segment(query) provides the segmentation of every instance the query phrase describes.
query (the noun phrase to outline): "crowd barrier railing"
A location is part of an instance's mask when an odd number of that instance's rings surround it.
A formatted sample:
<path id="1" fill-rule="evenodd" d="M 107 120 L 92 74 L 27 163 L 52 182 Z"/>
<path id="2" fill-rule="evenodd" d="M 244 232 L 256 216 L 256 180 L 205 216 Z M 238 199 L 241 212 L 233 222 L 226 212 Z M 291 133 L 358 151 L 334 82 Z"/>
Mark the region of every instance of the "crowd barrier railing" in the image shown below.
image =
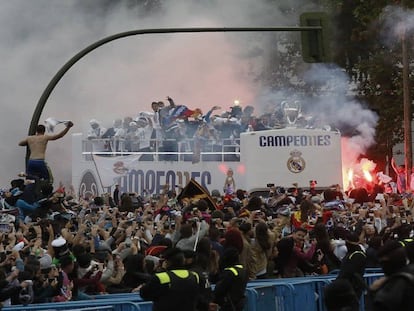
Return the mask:
<path id="1" fill-rule="evenodd" d="M 247 284 L 246 293 L 247 300 L 245 306 L 244 311 L 300 311 L 304 310 L 311 311 L 327 311 L 324 302 L 324 287 L 335 279 L 338 275 L 332 274 L 327 275 L 277 279 L 264 279 L 252 281 Z M 52 310 L 56 311 L 65 310 L 90 311 L 100 310 L 105 311 L 148 311 L 152 310 L 152 302 L 143 301 L 138 293 L 120 293 L 116 294 L 111 294 L 94 296 L 93 300 L 72 301 L 61 303 L 55 303 L 33 304 L 25 306 L 21 305 L 17 305 L 8 307 L 3 307 L 3 311 L 37 311 Z M 364 277 L 368 287 L 377 279 L 383 276 L 379 269 L 374 273 L 366 273 Z M 365 310 L 366 302 L 365 296 L 363 295 L 360 302 L 360 311 Z"/>
<path id="2" fill-rule="evenodd" d="M 118 311 L 146 311 L 151 310 L 152 307 L 145 309 L 146 305 L 141 303 L 128 301 L 122 298 L 120 299 L 110 299 L 88 300 L 72 301 L 35 304 L 23 305 L 15 305 L 7 307 L 3 307 L 1 311 L 44 311 L 77 310 L 90 310 L 105 311 L 109 310 Z"/>
<path id="3" fill-rule="evenodd" d="M 106 299 L 124 299 L 128 301 L 135 302 L 140 302 L 144 301 L 140 295 L 138 294 L 140 293 L 113 293 L 115 294 L 96 295 L 92 297 L 95 299 L 101 300 Z"/>
<path id="4" fill-rule="evenodd" d="M 311 276 L 304 277 L 277 279 L 269 279 L 257 280 L 249 282 L 247 294 L 248 300 L 245 311 L 260 310 L 272 310 L 293 311 L 297 310 L 326 311 L 324 300 L 324 287 L 332 282 L 337 276 L 337 274 L 331 274 L 327 275 Z M 369 270 L 377 273 L 365 273 L 364 278 L 368 288 L 375 280 L 383 276 L 382 269 Z M 360 300 L 360 311 L 364 311 L 367 303 L 365 293 Z M 264 308 L 257 309 L 258 304 Z M 249 290 L 254 293 L 248 293 Z"/>

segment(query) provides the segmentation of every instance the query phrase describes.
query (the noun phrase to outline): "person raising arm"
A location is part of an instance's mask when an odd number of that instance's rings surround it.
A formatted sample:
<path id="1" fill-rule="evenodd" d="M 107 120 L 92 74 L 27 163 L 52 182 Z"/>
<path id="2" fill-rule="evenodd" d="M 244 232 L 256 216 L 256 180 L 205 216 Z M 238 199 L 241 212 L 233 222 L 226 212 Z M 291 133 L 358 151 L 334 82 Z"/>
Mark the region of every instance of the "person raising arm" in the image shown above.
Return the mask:
<path id="1" fill-rule="evenodd" d="M 26 146 L 29 148 L 30 152 L 29 160 L 27 164 L 27 170 L 26 174 L 31 175 L 38 176 L 40 179 L 51 180 L 52 176 L 45 160 L 46 149 L 48 141 L 56 140 L 65 136 L 73 125 L 74 124 L 70 121 L 66 123 L 66 128 L 60 132 L 54 135 L 45 135 L 45 125 L 38 125 L 36 129 L 36 134 L 28 136 L 23 140 L 19 142 L 19 146 Z"/>

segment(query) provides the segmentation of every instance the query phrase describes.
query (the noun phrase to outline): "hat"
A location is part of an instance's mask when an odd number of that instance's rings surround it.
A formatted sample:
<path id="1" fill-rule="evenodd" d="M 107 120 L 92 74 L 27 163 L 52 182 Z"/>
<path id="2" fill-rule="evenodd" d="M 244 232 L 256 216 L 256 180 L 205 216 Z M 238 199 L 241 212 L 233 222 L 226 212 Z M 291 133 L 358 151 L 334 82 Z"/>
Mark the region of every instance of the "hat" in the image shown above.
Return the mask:
<path id="1" fill-rule="evenodd" d="M 52 267 L 52 257 L 47 253 L 40 258 L 39 257 L 40 269 L 43 270 L 48 269 Z"/>
<path id="2" fill-rule="evenodd" d="M 129 123 L 130 128 L 132 126 L 137 126 L 137 123 L 133 121 Z"/>
<path id="3" fill-rule="evenodd" d="M 66 240 L 62 237 L 58 237 L 57 239 L 53 240 L 51 244 L 53 248 L 54 247 L 61 247 L 65 245 L 66 244 Z"/>
<path id="4" fill-rule="evenodd" d="M 145 252 L 146 255 L 154 256 L 158 256 L 164 251 L 167 249 L 167 246 L 159 245 L 155 246 L 152 246 L 148 248 Z"/>
<path id="5" fill-rule="evenodd" d="M 63 237 L 56 238 L 58 239 L 53 240 L 51 244 L 53 248 L 55 253 L 55 257 L 58 258 L 62 257 L 68 254 L 69 252 L 69 250 L 66 241 Z"/>

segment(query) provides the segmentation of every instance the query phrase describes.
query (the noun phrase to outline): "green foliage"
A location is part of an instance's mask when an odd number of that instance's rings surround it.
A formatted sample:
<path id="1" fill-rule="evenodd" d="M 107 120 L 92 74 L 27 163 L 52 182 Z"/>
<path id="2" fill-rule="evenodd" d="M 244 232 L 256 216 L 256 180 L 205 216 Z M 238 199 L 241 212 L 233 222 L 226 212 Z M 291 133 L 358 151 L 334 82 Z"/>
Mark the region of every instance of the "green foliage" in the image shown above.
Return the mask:
<path id="1" fill-rule="evenodd" d="M 343 0 L 341 1 L 331 1 L 337 4 L 336 17 L 338 33 L 336 46 L 335 61 L 346 69 L 352 78 L 358 82 L 358 94 L 367 104 L 369 108 L 377 112 L 379 119 L 376 134 L 377 146 L 371 147 L 372 158 L 376 158 L 380 154 L 389 154 L 391 149 L 394 144 L 403 140 L 403 101 L 401 41 L 394 35 L 392 42 L 384 40 L 392 29 L 400 21 L 394 20 L 388 24 L 384 13 L 384 9 L 391 10 L 401 1 L 371 0 Z M 405 1 L 406 8 L 414 8 L 414 1 Z M 414 90 L 410 82 L 410 94 L 414 95 Z M 409 78 L 412 80 L 412 73 Z"/>

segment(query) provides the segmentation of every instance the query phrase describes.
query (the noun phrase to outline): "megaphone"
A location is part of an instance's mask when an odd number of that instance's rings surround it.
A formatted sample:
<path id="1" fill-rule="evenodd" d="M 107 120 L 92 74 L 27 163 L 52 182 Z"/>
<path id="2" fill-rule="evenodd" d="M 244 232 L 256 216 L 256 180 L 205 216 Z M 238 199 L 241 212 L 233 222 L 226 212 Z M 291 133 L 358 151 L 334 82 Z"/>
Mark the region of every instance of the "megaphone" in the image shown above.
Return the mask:
<path id="1" fill-rule="evenodd" d="M 67 120 L 58 120 L 52 117 L 49 117 L 44 121 L 47 131 L 52 133 L 54 130 L 55 126 L 62 123 L 66 125 L 71 121 Z"/>

